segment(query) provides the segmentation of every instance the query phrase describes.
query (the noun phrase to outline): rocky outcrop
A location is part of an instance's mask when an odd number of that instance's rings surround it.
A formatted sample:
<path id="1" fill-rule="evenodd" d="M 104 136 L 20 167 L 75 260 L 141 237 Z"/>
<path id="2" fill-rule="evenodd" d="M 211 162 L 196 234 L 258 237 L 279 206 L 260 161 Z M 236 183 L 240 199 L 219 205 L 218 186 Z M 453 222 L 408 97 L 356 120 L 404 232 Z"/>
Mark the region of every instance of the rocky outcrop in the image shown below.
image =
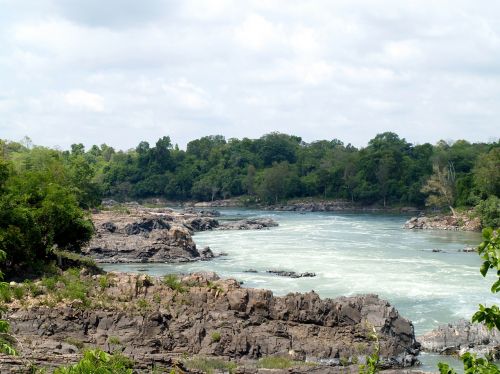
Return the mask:
<path id="1" fill-rule="evenodd" d="M 277 222 L 270 218 L 255 218 L 253 219 L 246 219 L 234 221 L 230 221 L 220 222 L 218 227 L 215 229 L 220 230 L 256 230 L 274 227 L 278 226 Z"/>
<path id="2" fill-rule="evenodd" d="M 97 232 L 87 247 L 83 248 L 83 253 L 92 257 L 98 262 L 105 263 L 165 262 L 184 262 L 214 257 L 211 251 L 199 252 L 192 238 L 192 232 L 177 216 L 170 214 L 155 214 L 149 213 L 123 214 L 111 212 L 103 212 L 93 215 L 93 221 Z"/>
<path id="3" fill-rule="evenodd" d="M 415 363 L 418 348 L 412 323 L 405 319 L 387 302 L 374 295 L 322 299 L 314 292 L 276 297 L 269 290 L 241 288 L 236 280 L 221 280 L 214 274 L 195 274 L 187 276 L 180 283 L 130 274 L 110 273 L 104 287 L 98 276 L 93 277 L 97 288 L 90 292 L 91 305 L 83 309 L 79 303 L 68 300 L 56 301 L 48 308 L 49 295 L 41 295 L 21 303 L 17 301 L 9 305 L 7 317 L 11 324 L 12 332 L 23 346 L 23 353 L 28 354 L 34 363 L 55 362 L 59 359 L 67 362 L 84 346 L 100 347 L 108 351 L 119 351 L 132 357 L 138 364 L 152 366 L 177 354 L 216 356 L 236 360 L 254 360 L 266 356 L 283 356 L 298 360 L 318 363 L 320 367 L 346 365 L 362 362 L 373 352 L 376 343 L 371 338 L 374 330 L 378 336 L 382 364 L 384 368 L 407 367 Z"/>
<path id="4" fill-rule="evenodd" d="M 481 231 L 481 224 L 479 218 L 471 218 L 467 215 L 463 214 L 464 215 L 450 216 L 436 216 L 430 217 L 422 216 L 410 218 L 404 225 L 404 229 L 425 229 L 446 230 Z"/>
<path id="5" fill-rule="evenodd" d="M 461 320 L 455 323 L 443 325 L 432 331 L 420 336 L 418 340 L 424 350 L 431 352 L 436 352 L 442 354 L 457 354 L 461 355 L 466 352 L 476 353 L 482 355 L 487 354 L 493 354 L 496 358 L 500 358 L 500 333 L 496 330 L 489 331 L 483 324 L 473 324 L 465 320 Z"/>
<path id="6" fill-rule="evenodd" d="M 397 212 L 401 213 L 418 212 L 418 209 L 413 207 L 399 207 L 395 208 L 375 206 L 361 206 L 347 200 L 340 200 L 308 201 L 293 201 L 286 204 L 281 204 L 265 207 L 266 210 L 281 211 L 310 212 L 327 212 L 348 211 L 371 212 Z"/>
<path id="7" fill-rule="evenodd" d="M 195 232 L 211 230 L 245 230 L 260 229 L 278 226 L 278 223 L 271 219 L 261 218 L 220 222 L 215 218 L 221 214 L 213 210 L 197 210 L 193 208 L 187 208 L 180 212 L 167 208 L 147 208 L 136 204 L 129 203 L 121 209 L 117 209 L 95 213 L 92 217 L 96 232 L 90 243 L 83 249 L 83 253 L 90 256 L 99 263 L 175 262 L 183 262 L 210 259 L 216 257 L 209 248 L 202 251 L 198 251 L 192 237 Z"/>

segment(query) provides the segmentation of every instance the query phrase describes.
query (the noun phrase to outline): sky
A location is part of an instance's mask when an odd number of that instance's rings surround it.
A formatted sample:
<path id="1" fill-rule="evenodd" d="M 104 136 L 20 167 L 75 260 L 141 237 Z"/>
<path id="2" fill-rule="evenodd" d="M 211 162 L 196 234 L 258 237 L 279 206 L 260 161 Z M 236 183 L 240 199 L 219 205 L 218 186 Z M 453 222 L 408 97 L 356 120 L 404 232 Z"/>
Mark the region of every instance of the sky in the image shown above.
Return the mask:
<path id="1" fill-rule="evenodd" d="M 443 140 L 496 141 L 500 134 L 500 1 L 424 0 L 181 0 L 177 1 L 145 0 L 0 0 L 0 138 L 18 141 L 27 135 L 35 144 L 66 149 L 71 143 L 107 144 L 120 149 L 134 148 L 142 139 L 154 144 L 158 138 L 167 135 L 182 148 L 191 140 L 208 135 L 222 134 L 227 138 L 256 138 L 273 131 L 297 135 L 308 141 L 334 138 L 362 147 L 379 132 L 392 131 L 414 144 Z"/>

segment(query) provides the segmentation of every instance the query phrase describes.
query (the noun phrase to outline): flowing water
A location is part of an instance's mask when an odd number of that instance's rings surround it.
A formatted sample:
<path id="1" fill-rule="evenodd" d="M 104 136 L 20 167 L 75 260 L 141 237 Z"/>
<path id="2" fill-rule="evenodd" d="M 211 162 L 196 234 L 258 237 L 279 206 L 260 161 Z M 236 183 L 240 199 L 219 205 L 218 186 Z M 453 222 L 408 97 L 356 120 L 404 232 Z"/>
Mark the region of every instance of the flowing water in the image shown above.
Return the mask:
<path id="1" fill-rule="evenodd" d="M 106 266 L 106 270 L 133 271 L 143 271 L 152 275 L 201 271 L 214 271 L 223 277 L 232 277 L 244 282 L 244 286 L 272 289 L 277 296 L 297 291 L 304 292 L 313 290 L 323 297 L 375 293 L 388 300 L 407 318 L 413 321 L 417 336 L 442 324 L 461 318 L 470 318 L 480 302 L 490 304 L 499 301 L 488 291 L 493 279 L 485 279 L 479 274 L 480 258 L 476 253 L 458 252 L 466 247 L 477 246 L 481 239 L 480 234 L 471 232 L 406 230 L 401 228 L 408 216 L 383 214 L 267 212 L 241 209 L 237 210 L 223 210 L 220 219 L 239 219 L 249 217 L 270 217 L 279 222 L 279 227 L 263 230 L 241 231 L 212 231 L 197 233 L 194 238 L 199 249 L 208 245 L 215 253 L 223 252 L 228 255 L 211 261 L 182 264 L 145 264 L 129 265 L 115 264 Z M 265 273 L 269 269 L 316 273 L 316 277 L 292 279 Z M 425 355 L 423 361 L 431 362 L 433 358 Z M 253 268 L 257 273 L 244 272 Z"/>

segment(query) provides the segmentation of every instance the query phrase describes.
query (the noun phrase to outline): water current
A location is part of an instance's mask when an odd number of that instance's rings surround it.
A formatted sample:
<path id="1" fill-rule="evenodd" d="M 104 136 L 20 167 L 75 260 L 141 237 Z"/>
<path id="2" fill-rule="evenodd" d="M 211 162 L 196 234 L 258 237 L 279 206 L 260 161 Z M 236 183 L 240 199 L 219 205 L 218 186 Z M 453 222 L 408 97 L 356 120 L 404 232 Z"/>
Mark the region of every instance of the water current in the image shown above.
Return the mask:
<path id="1" fill-rule="evenodd" d="M 271 212 L 241 209 L 222 210 L 221 220 L 239 219 L 250 217 L 267 217 L 275 219 L 279 223 L 278 227 L 266 230 L 244 231 L 211 231 L 196 233 L 194 238 L 199 249 L 208 246 L 216 253 L 224 252 L 228 255 L 209 261 L 180 264 L 145 264 L 131 265 L 115 264 L 106 266 L 107 270 L 145 272 L 154 275 L 200 271 L 214 271 L 223 277 L 232 277 L 243 282 L 243 286 L 271 289 L 276 295 L 313 290 L 323 297 L 374 293 L 387 300 L 398 309 L 401 314 L 413 322 L 417 336 L 445 323 L 462 318 L 469 318 L 480 303 L 498 303 L 497 298 L 488 291 L 493 279 L 485 279 L 479 274 L 480 259 L 476 253 L 459 252 L 467 247 L 477 246 L 482 237 L 477 233 L 454 231 L 406 230 L 402 228 L 407 216 L 369 213 L 323 213 Z M 292 279 L 268 274 L 266 270 L 285 270 L 299 272 L 315 272 L 317 277 Z M 422 360 L 429 365 L 433 358 L 425 355 Z M 246 272 L 251 269 L 258 272 Z"/>

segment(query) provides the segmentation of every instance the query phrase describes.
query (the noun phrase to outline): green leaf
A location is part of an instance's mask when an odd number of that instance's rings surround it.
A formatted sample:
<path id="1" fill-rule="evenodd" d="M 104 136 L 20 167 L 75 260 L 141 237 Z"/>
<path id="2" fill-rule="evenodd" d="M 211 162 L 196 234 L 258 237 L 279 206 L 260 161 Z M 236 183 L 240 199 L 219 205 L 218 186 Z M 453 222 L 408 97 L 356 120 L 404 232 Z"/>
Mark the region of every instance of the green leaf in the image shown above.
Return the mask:
<path id="1" fill-rule="evenodd" d="M 489 261 L 485 261 L 482 265 L 480 269 L 480 273 L 481 273 L 483 277 L 485 277 L 490 267 L 491 263 Z"/>

